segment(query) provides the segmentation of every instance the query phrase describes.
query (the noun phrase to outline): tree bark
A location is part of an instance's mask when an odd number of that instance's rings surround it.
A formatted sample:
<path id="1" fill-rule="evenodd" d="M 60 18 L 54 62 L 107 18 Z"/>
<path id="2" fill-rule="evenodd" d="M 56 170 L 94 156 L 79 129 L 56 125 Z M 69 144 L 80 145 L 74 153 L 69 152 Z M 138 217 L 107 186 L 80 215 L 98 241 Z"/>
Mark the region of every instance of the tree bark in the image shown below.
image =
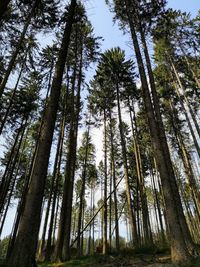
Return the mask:
<path id="1" fill-rule="evenodd" d="M 140 76 L 142 84 L 143 99 L 146 112 L 148 120 L 153 147 L 154 152 L 158 168 L 160 173 L 164 196 L 165 200 L 167 216 L 170 230 L 171 240 L 171 249 L 172 261 L 175 263 L 182 262 L 186 262 L 190 261 L 191 253 L 192 253 L 188 246 L 191 240 L 187 240 L 189 231 L 185 221 L 180 201 L 180 197 L 177 188 L 174 174 L 166 141 L 165 133 L 163 132 L 161 116 L 159 114 L 159 102 L 157 102 L 156 92 L 151 83 L 152 96 L 153 100 L 153 104 L 152 104 L 150 92 L 147 80 L 143 61 L 134 24 L 133 17 L 129 8 L 132 4 L 130 0 L 125 0 L 128 19 L 134 46 L 139 69 Z"/>
<path id="2" fill-rule="evenodd" d="M 83 212 L 84 208 L 85 192 L 86 179 L 88 163 L 89 145 L 89 138 L 90 130 L 90 126 L 89 124 L 87 131 L 86 143 L 86 147 L 84 159 L 83 168 L 81 178 L 82 182 L 81 187 L 80 198 L 79 211 L 78 222 L 78 226 L 77 231 L 78 229 L 77 250 L 77 255 L 78 257 L 82 256 L 81 235 L 82 223 L 84 214 Z"/>
<path id="3" fill-rule="evenodd" d="M 116 182 L 116 178 L 115 161 L 114 144 L 113 145 L 114 139 L 114 137 L 112 125 L 112 115 L 111 110 L 109 110 L 110 128 L 110 138 L 111 152 L 112 170 L 113 185 L 114 191 L 114 201 L 115 219 L 115 235 L 116 241 L 115 246 L 116 244 L 116 251 L 118 252 L 120 251 L 119 234 L 119 230 L 118 213 L 118 206 L 117 199 Z"/>
<path id="4" fill-rule="evenodd" d="M 142 163 L 141 159 L 140 148 L 138 142 L 138 133 L 136 120 L 134 107 L 132 107 L 134 115 L 135 131 L 134 131 L 132 114 L 130 102 L 130 99 L 128 98 L 129 115 L 130 115 L 131 124 L 133 139 L 134 152 L 135 156 L 137 175 L 137 181 L 140 193 L 141 204 L 142 212 L 143 229 L 144 233 L 144 242 L 147 244 L 153 244 L 153 240 L 151 231 L 149 223 L 149 213 L 148 208 L 147 197 L 145 191 L 144 177 L 142 167 Z"/>
<path id="5" fill-rule="evenodd" d="M 108 208 L 107 201 L 107 179 L 108 181 L 107 172 L 107 116 L 105 108 L 104 110 L 104 201 L 103 218 L 103 253 L 105 256 L 108 252 L 107 234 L 107 225 L 108 227 L 107 218 L 107 206 Z"/>
<path id="6" fill-rule="evenodd" d="M 76 4 L 76 0 L 72 0 L 70 6 L 68 20 L 66 24 L 57 62 L 56 64 L 54 76 L 51 89 L 50 97 L 44 117 L 44 123 L 41 130 L 41 134 L 39 140 L 39 144 L 35 160 L 35 163 L 32 171 L 30 184 L 23 214 L 20 223 L 17 237 L 13 249 L 7 262 L 7 267 L 31 267 L 34 260 L 37 247 L 37 241 L 40 224 L 42 200 L 43 198 L 47 171 L 50 153 L 58 107 L 60 97 L 62 81 L 70 39 L 71 32 Z"/>
<path id="7" fill-rule="evenodd" d="M 62 155 L 63 147 L 64 136 L 65 128 L 65 114 L 63 114 L 62 117 L 60 127 L 60 131 L 58 143 L 57 147 L 57 151 L 54 165 L 54 169 L 53 176 L 56 178 L 52 179 L 55 181 L 51 184 L 53 185 L 52 189 L 53 197 L 51 215 L 49 225 L 47 242 L 46 246 L 45 257 L 45 261 L 49 261 L 51 258 L 51 254 L 52 236 L 53 228 L 55 212 L 56 202 L 57 197 L 58 199 L 58 188 L 60 180 L 60 171 Z"/>
<path id="8" fill-rule="evenodd" d="M 122 119 L 121 113 L 120 100 L 120 94 L 118 80 L 116 84 L 117 100 L 118 113 L 119 121 L 119 127 L 121 143 L 122 152 L 124 168 L 125 176 L 126 198 L 127 197 L 128 208 L 129 218 L 131 226 L 132 238 L 133 244 L 136 245 L 138 244 L 138 238 L 137 231 L 136 220 L 133 208 L 131 196 L 129 180 L 128 165 L 126 144 L 124 135 Z"/>

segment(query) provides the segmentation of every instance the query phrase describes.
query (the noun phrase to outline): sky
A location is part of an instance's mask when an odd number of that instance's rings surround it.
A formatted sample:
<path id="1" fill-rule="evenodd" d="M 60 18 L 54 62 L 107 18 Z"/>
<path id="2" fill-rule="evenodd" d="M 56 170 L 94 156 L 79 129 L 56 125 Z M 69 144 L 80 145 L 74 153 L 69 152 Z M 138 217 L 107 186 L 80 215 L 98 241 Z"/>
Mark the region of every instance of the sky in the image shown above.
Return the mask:
<path id="1" fill-rule="evenodd" d="M 102 51 L 118 46 L 126 51 L 127 58 L 133 58 L 134 54 L 129 36 L 124 36 L 122 32 L 118 28 L 117 24 L 114 25 L 112 20 L 113 14 L 110 13 L 108 6 L 105 5 L 105 0 L 86 0 L 86 8 L 88 12 L 88 16 L 94 28 L 94 33 L 95 31 L 96 36 L 101 36 L 104 40 L 102 43 Z M 200 8 L 200 0 L 168 0 L 168 6 L 175 9 L 180 9 L 183 11 L 190 12 L 194 17 Z M 92 134 L 93 140 L 96 145 L 97 163 L 100 159 L 102 154 L 102 140 L 101 133 L 100 129 L 95 129 Z M 15 213 L 11 210 L 8 215 L 3 233 L 3 237 L 9 234 L 12 226 L 12 219 Z M 95 66 L 93 66 L 91 70 L 87 73 L 87 80 L 90 80 L 95 70 Z M 79 136 L 79 143 L 80 141 L 80 135 Z M 46 36 L 43 40 L 45 41 Z"/>
<path id="2" fill-rule="evenodd" d="M 123 36 L 122 32 L 118 29 L 117 24 L 114 25 L 112 20 L 113 14 L 109 10 L 108 6 L 105 4 L 105 0 L 87 0 L 86 3 L 89 19 L 91 20 L 95 33 L 99 36 L 103 36 L 104 40 L 102 48 L 103 50 L 108 49 L 115 46 L 119 46 L 125 49 L 128 53 L 128 57 L 131 51 L 130 47 L 131 43 L 130 42 L 130 38 Z M 200 0 L 168 0 L 168 7 L 176 9 L 180 9 L 183 11 L 190 12 L 194 17 L 200 8 Z"/>

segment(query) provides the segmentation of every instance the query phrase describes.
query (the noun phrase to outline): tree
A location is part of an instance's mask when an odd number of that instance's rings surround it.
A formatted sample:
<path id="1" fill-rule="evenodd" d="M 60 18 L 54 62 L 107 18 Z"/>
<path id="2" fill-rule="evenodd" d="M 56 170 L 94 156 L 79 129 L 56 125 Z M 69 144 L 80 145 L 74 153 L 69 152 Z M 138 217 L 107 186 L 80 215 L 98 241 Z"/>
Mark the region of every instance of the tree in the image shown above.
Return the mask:
<path id="1" fill-rule="evenodd" d="M 140 12 L 140 8 L 144 13 L 149 11 L 145 5 L 139 5 L 143 3 L 132 2 L 128 0 L 119 5 L 118 1 L 114 1 L 115 10 L 117 17 L 121 20 L 123 25 L 128 23 L 130 29 L 137 60 L 142 85 L 144 106 L 147 114 L 149 127 L 157 165 L 160 173 L 165 201 L 168 221 L 171 237 L 171 253 L 173 262 L 182 262 L 189 261 L 191 257 L 194 253 L 195 249 L 183 212 L 180 196 L 178 191 L 175 177 L 165 134 L 162 120 L 160 112 L 159 100 L 157 94 L 150 59 L 145 41 L 143 21 L 145 17 Z M 136 32 L 139 32 L 143 43 L 143 51 L 145 55 L 145 62 L 142 57 L 141 50 Z M 146 62 L 150 83 L 150 88 L 147 81 L 147 75 L 145 69 L 145 64 Z M 155 16 L 150 9 L 149 15 L 151 20 Z M 150 93 L 151 87 L 152 99 Z M 155 1 L 155 3 L 159 3 L 159 1 Z"/>
<path id="2" fill-rule="evenodd" d="M 99 74 L 99 79 L 105 79 L 104 84 L 107 83 L 109 84 L 111 92 L 114 91 L 111 94 L 115 95 L 117 102 L 119 125 L 120 134 L 122 151 L 124 167 L 127 198 L 129 210 L 129 217 L 131 221 L 132 233 L 133 242 L 137 245 L 137 234 L 135 217 L 134 212 L 132 205 L 129 182 L 129 176 L 128 165 L 126 145 L 122 120 L 120 101 L 120 88 L 126 86 L 125 84 L 132 82 L 130 77 L 132 69 L 132 61 L 125 61 L 125 56 L 124 52 L 119 49 L 121 48 L 116 48 L 107 51 L 103 54 L 97 71 L 97 78 Z"/>
<path id="3" fill-rule="evenodd" d="M 57 3 L 55 2 L 52 3 L 47 0 L 46 0 L 46 4 L 44 1 L 36 0 L 32 3 L 30 3 L 31 8 L 26 20 L 21 34 L 18 41 L 17 40 L 16 46 L 12 54 L 11 58 L 9 62 L 3 78 L 0 85 L 0 99 L 5 89 L 6 84 L 13 68 L 14 68 L 17 57 L 20 52 L 22 44 L 23 44 L 28 28 L 30 25 L 33 18 L 35 19 L 32 30 L 33 30 L 35 26 L 36 28 L 41 26 L 45 28 L 45 27 L 48 28 L 50 24 L 52 28 L 55 24 L 55 20 L 56 20 L 55 16 L 57 12 Z M 51 16 L 48 15 L 50 14 Z M 48 22 L 46 21 L 49 20 Z"/>
<path id="4" fill-rule="evenodd" d="M 69 10 L 69 15 L 64 32 L 61 46 L 58 54 L 58 58 L 55 69 L 54 77 L 52 83 L 50 96 L 44 116 L 44 123 L 42 127 L 37 154 L 36 153 L 35 163 L 32 171 L 31 180 L 23 214 L 19 227 L 18 233 L 14 247 L 7 262 L 7 266 L 14 266 L 12 265 L 23 267 L 31 266 L 35 255 L 37 244 L 37 240 L 40 222 L 40 216 L 43 194 L 44 194 L 45 180 L 48 164 L 55 123 L 59 100 L 63 74 L 69 45 L 71 32 L 76 5 L 76 1 L 72 0 Z M 35 218 L 34 224 L 32 218 Z"/>

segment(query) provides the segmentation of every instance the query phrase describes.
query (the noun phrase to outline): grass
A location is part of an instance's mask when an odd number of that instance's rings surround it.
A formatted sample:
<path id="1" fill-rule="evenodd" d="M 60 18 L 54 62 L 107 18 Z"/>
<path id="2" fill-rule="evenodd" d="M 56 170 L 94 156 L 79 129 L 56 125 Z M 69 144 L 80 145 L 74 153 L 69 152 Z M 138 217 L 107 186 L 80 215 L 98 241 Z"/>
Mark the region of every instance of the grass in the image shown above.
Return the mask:
<path id="1" fill-rule="evenodd" d="M 48 263 L 40 264 L 37 266 L 42 267 L 72 267 L 77 266 L 86 267 L 94 265 L 95 266 L 97 265 L 97 261 L 98 257 L 92 256 L 84 256 L 86 257 L 82 257 L 79 259 L 75 259 L 68 261 L 70 262 L 64 263 Z"/>

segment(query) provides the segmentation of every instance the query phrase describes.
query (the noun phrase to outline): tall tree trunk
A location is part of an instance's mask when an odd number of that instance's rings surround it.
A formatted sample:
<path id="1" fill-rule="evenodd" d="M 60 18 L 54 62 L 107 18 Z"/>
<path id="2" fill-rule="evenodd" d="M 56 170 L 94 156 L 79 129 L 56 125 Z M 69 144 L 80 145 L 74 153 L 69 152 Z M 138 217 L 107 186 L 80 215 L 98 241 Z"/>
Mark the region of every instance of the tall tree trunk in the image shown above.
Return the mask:
<path id="1" fill-rule="evenodd" d="M 165 200 L 167 216 L 170 230 L 171 240 L 171 250 L 172 260 L 174 263 L 181 262 L 186 262 L 190 261 L 190 257 L 192 252 L 190 248 L 189 252 L 189 246 L 192 247 L 192 244 L 190 244 L 191 238 L 189 235 L 189 231 L 184 217 L 179 194 L 177 188 L 168 148 L 166 141 L 166 137 L 164 132 L 163 132 L 161 116 L 159 114 L 159 102 L 157 102 L 156 92 L 151 83 L 151 88 L 153 100 L 154 108 L 151 101 L 151 97 L 146 76 L 144 65 L 139 45 L 134 23 L 134 17 L 131 12 L 129 8 L 132 4 L 130 0 L 125 0 L 128 19 L 129 23 L 134 46 L 139 69 L 140 76 L 142 84 L 143 99 L 146 112 L 148 120 L 153 147 L 154 152 L 158 168 L 160 173 L 164 196 Z M 193 245 L 194 252 L 195 249 Z"/>
<path id="2" fill-rule="evenodd" d="M 112 115 L 111 110 L 109 110 L 110 128 L 110 140 L 111 152 L 112 170 L 113 185 L 114 193 L 114 202 L 115 220 L 115 230 L 116 246 L 116 250 L 118 253 L 120 249 L 119 236 L 119 230 L 118 213 L 118 208 L 117 197 L 116 180 L 115 160 L 114 143 L 114 137 L 112 125 Z"/>
<path id="3" fill-rule="evenodd" d="M 157 188 L 156 189 L 155 176 L 151 167 L 150 165 L 150 173 L 152 181 L 154 194 L 155 204 L 156 202 L 156 208 L 158 212 L 159 222 L 160 226 L 161 236 L 163 244 L 167 243 L 166 242 L 166 239 L 165 234 L 163 221 L 162 216 L 161 210 L 160 201 Z"/>
<path id="4" fill-rule="evenodd" d="M 56 62 L 55 72 L 51 89 L 50 97 L 44 117 L 44 123 L 41 132 L 35 163 L 32 171 L 30 184 L 23 214 L 20 223 L 18 233 L 14 247 L 7 262 L 7 267 L 15 266 L 16 267 L 31 267 L 32 263 L 34 260 L 37 247 L 38 232 L 40 227 L 41 209 L 44 192 L 46 176 L 54 130 L 60 96 L 62 81 L 70 39 L 71 32 L 76 4 L 76 0 L 72 0 L 70 6 L 68 20 L 66 24 L 57 63 Z"/>
<path id="5" fill-rule="evenodd" d="M 78 229 L 77 250 L 77 255 L 78 257 L 82 256 L 82 250 L 81 239 L 82 235 L 81 234 L 82 224 L 84 213 L 84 209 L 85 191 L 86 180 L 88 164 L 89 145 L 89 139 L 90 129 L 90 125 L 89 125 L 87 130 L 86 143 L 86 148 L 84 158 L 83 168 L 81 178 L 81 184 L 80 201 L 79 207 L 78 224 Z"/>
<path id="6" fill-rule="evenodd" d="M 58 260 L 70 260 L 70 249 L 71 229 L 71 225 L 72 203 L 73 197 L 74 177 L 75 173 L 76 153 L 77 145 L 78 125 L 80 109 L 80 98 L 82 75 L 82 53 L 81 55 L 78 85 L 78 89 L 76 101 L 76 105 L 74 108 L 74 94 L 76 77 L 77 65 L 77 60 L 75 60 L 74 72 L 73 76 L 72 87 L 71 105 L 72 105 L 71 113 L 71 117 L 69 139 L 68 152 L 66 165 L 65 168 L 65 176 L 64 189 L 61 208 L 60 219 L 59 223 L 58 236 L 57 240 L 54 254 L 54 258 Z M 77 58 L 77 48 L 75 52 Z"/>
<path id="7" fill-rule="evenodd" d="M 53 176 L 55 177 L 54 180 L 55 180 L 53 184 L 52 182 L 53 187 L 52 188 L 53 197 L 51 214 L 50 219 L 48 233 L 46 248 L 45 255 L 45 260 L 48 261 L 50 260 L 51 256 L 52 235 L 53 229 L 54 219 L 55 213 L 56 201 L 58 197 L 58 188 L 60 180 L 60 172 L 62 156 L 63 146 L 64 137 L 65 127 L 65 114 L 63 114 L 61 121 L 59 138 L 57 147 L 57 151 L 54 165 L 54 169 Z"/>
<path id="8" fill-rule="evenodd" d="M 120 94 L 118 80 L 116 84 L 117 100 L 118 113 L 119 121 L 119 127 L 121 143 L 123 160 L 125 176 L 126 198 L 127 197 L 128 208 L 129 218 L 131 226 L 132 237 L 134 245 L 137 245 L 138 243 L 138 238 L 137 231 L 136 220 L 133 208 L 131 196 L 129 180 L 128 165 L 126 146 L 125 138 L 123 129 L 123 125 L 121 112 L 120 101 Z"/>
<path id="9" fill-rule="evenodd" d="M 141 157 L 140 152 L 140 148 L 138 142 L 138 133 L 136 119 L 135 114 L 134 107 L 132 107 L 134 115 L 135 131 L 134 131 L 132 114 L 131 110 L 130 99 L 128 98 L 129 115 L 130 115 L 131 124 L 133 139 L 134 151 L 136 163 L 137 177 L 137 181 L 139 188 L 141 201 L 142 215 L 143 226 L 144 236 L 144 242 L 148 244 L 152 244 L 153 240 L 151 231 L 149 223 L 149 215 L 147 199 L 145 191 L 144 178 L 142 167 Z"/>
<path id="10" fill-rule="evenodd" d="M 110 197 L 109 202 L 109 253 L 111 253 L 112 249 L 112 197 Z M 112 190 L 112 162 L 110 162 L 110 168 L 111 172 L 110 177 L 109 190 L 110 188 L 109 192 L 111 195 Z"/>
<path id="11" fill-rule="evenodd" d="M 108 211 L 107 198 L 107 185 L 108 181 L 107 168 L 107 116 L 105 108 L 104 110 L 104 201 L 103 218 L 103 253 L 105 256 L 108 252 L 107 234 L 108 222 L 107 215 Z"/>
<path id="12" fill-rule="evenodd" d="M 43 231 L 40 248 L 39 254 L 40 256 L 40 252 L 42 257 L 44 247 L 45 245 L 45 239 L 48 221 L 49 218 L 50 208 L 53 196 L 54 196 L 54 190 L 57 186 L 57 185 L 59 178 L 59 168 L 61 163 L 62 151 L 63 142 L 65 125 L 65 116 L 64 111 L 63 114 L 61 116 L 60 126 L 60 130 L 59 134 L 57 147 L 54 164 L 53 173 L 52 177 L 51 186 L 48 199 L 46 213 L 44 222 Z M 49 230 L 51 227 L 51 231 L 50 233 L 52 234 L 53 223 L 51 220 L 51 225 L 49 225 Z M 47 249 L 48 251 L 50 250 L 49 248 L 51 244 L 49 246 L 49 243 L 48 249 L 46 245 L 46 251 L 45 258 L 48 253 L 47 254 Z M 52 211 L 53 209 L 53 203 L 54 205 L 54 210 L 55 208 L 55 200 L 52 204 Z"/>
<path id="13" fill-rule="evenodd" d="M 180 154 L 182 159 L 188 181 L 190 187 L 194 198 L 194 202 L 198 213 L 199 219 L 200 217 L 200 195 L 198 186 L 196 180 L 194 176 L 193 170 L 191 165 L 189 155 L 187 150 L 181 133 L 179 129 L 177 129 L 177 123 L 178 119 L 175 112 L 175 108 L 171 101 L 170 102 L 171 113 L 172 119 L 172 125 L 177 142 L 179 149 Z"/>
<path id="14" fill-rule="evenodd" d="M 87 249 L 87 253 L 85 254 L 90 255 L 91 253 L 91 237 L 92 225 L 94 224 L 90 224 L 88 236 Z M 90 218 L 92 217 L 92 213 L 93 201 L 93 192 L 92 187 L 91 185 L 90 194 Z"/>
<path id="15" fill-rule="evenodd" d="M 181 224 L 182 230 L 187 247 L 190 253 L 194 253 L 192 252 L 196 250 L 195 249 L 186 221 L 183 211 L 183 209 L 181 201 L 179 194 L 178 187 L 176 181 L 175 175 L 173 170 L 173 166 L 171 160 L 168 146 L 164 128 L 160 111 L 159 99 L 157 93 L 151 63 L 149 55 L 145 37 L 141 24 L 140 25 L 140 33 L 144 50 L 145 58 L 146 60 L 150 83 L 153 102 L 156 117 L 157 121 L 157 124 L 160 136 L 161 144 L 161 148 L 162 148 L 165 160 L 166 166 L 169 170 L 170 176 L 169 175 L 172 190 L 177 206 L 177 213 Z"/>
<path id="16" fill-rule="evenodd" d="M 72 205 L 73 195 L 74 179 L 76 163 L 76 158 L 77 142 L 78 130 L 79 118 L 81 107 L 81 88 L 82 84 L 83 60 L 83 44 L 81 40 L 80 58 L 79 67 L 77 91 L 75 106 L 75 110 L 74 131 L 74 135 L 73 140 L 74 138 L 73 144 L 74 142 L 73 149 L 73 161 L 72 167 L 73 165 L 72 171 L 72 175 L 71 177 L 72 179 L 70 183 L 71 185 L 70 187 L 69 200 L 67 204 L 68 206 L 65 225 L 66 225 L 65 232 L 64 244 L 63 249 L 63 256 L 64 260 L 66 260 L 70 259 L 70 251 L 71 231 L 71 223 Z"/>
<path id="17" fill-rule="evenodd" d="M 188 251 L 188 252 L 192 254 L 196 253 L 194 244 L 190 234 L 189 230 L 183 211 L 183 209 L 178 189 L 171 159 L 164 128 L 160 111 L 159 98 L 157 94 L 151 63 L 149 55 L 145 37 L 141 24 L 140 25 L 140 32 L 141 38 L 143 45 L 145 57 L 146 60 L 148 73 L 149 77 L 152 96 L 155 113 L 157 121 L 158 131 L 161 143 L 161 147 L 163 151 L 164 161 L 168 170 L 170 180 L 170 184 L 172 191 L 173 196 L 175 200 L 177 208 L 177 214 L 181 225 L 182 231 Z"/>

